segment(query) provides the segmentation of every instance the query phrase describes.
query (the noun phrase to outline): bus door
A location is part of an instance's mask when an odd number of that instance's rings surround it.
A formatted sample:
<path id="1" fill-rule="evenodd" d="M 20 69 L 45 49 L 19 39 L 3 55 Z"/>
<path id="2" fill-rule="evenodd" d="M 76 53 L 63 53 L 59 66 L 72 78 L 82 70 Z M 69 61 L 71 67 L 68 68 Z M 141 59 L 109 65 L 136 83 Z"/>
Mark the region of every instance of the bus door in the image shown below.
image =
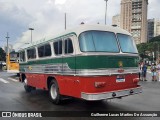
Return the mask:
<path id="1" fill-rule="evenodd" d="M 63 64 L 63 79 L 65 86 L 65 91 L 67 94 L 68 92 L 70 96 L 71 95 L 75 96 L 77 93 L 78 90 L 79 92 L 79 82 L 77 82 L 77 80 L 75 78 L 75 72 L 76 68 L 75 63 L 75 57 L 76 51 L 75 47 L 76 43 L 75 45 L 76 40 L 73 40 L 77 38 L 75 36 L 73 36 L 65 38 L 63 44 L 64 42 L 64 49 Z"/>
<path id="2" fill-rule="evenodd" d="M 57 58 L 53 60 L 55 65 L 54 68 L 55 73 L 57 73 L 56 78 L 58 81 L 59 86 L 65 87 L 64 86 L 62 83 L 63 77 L 63 66 L 62 62 L 63 64 L 62 59 L 62 50 L 63 52 L 62 45 L 63 47 L 62 43 L 62 39 L 57 39 L 54 43 L 53 41 L 53 45 L 54 53 L 56 57 L 54 58 Z"/>

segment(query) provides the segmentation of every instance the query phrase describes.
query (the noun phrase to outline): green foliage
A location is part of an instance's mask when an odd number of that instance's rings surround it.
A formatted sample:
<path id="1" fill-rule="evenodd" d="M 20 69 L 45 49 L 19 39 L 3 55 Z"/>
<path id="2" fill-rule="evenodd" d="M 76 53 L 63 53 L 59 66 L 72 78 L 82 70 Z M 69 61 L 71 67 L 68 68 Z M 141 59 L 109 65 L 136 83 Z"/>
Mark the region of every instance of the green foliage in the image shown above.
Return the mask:
<path id="1" fill-rule="evenodd" d="M 160 36 L 157 36 L 153 38 L 148 42 L 152 43 L 150 42 L 160 42 Z"/>
<path id="2" fill-rule="evenodd" d="M 143 43 L 139 44 L 138 43 L 137 47 L 139 54 L 144 54 L 147 49 L 146 48 L 147 44 Z"/>
<path id="3" fill-rule="evenodd" d="M 6 55 L 5 51 L 1 48 L 0 49 L 0 61 L 6 61 Z"/>
<path id="4" fill-rule="evenodd" d="M 154 52 L 155 56 L 155 60 L 157 56 L 158 58 L 158 53 L 160 53 L 160 36 L 158 36 L 153 38 L 152 38 L 149 43 L 142 43 L 137 45 L 137 47 L 139 54 L 142 59 L 144 58 L 153 59 L 153 57 L 152 53 Z"/>

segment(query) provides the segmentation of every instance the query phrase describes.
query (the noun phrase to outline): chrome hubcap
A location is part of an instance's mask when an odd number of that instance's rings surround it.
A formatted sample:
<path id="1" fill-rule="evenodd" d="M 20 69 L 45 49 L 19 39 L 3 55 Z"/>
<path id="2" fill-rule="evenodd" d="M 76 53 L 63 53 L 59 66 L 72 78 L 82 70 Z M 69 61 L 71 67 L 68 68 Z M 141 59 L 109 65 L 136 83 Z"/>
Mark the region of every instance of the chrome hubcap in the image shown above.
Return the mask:
<path id="1" fill-rule="evenodd" d="M 56 86 L 53 84 L 52 83 L 50 90 L 51 95 L 52 99 L 56 99 L 57 95 Z"/>

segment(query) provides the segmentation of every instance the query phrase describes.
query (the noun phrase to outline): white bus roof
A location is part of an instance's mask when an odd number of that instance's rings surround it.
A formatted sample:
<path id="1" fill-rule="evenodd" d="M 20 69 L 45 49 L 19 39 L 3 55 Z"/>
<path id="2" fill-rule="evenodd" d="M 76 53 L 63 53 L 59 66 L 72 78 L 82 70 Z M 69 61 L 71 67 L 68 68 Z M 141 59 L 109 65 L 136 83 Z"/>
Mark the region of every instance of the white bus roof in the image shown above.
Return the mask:
<path id="1" fill-rule="evenodd" d="M 102 31 L 108 31 L 116 33 L 120 33 L 130 35 L 131 37 L 131 34 L 125 30 L 118 27 L 109 26 L 105 25 L 98 25 L 100 24 L 92 25 L 87 25 L 84 24 L 80 25 L 77 27 L 73 29 L 67 30 L 60 34 L 56 34 L 58 35 L 42 38 L 41 40 L 33 42 L 34 43 L 24 46 L 24 48 L 20 50 L 18 51 L 20 51 L 24 49 L 29 48 L 33 46 L 37 46 L 36 45 L 44 43 L 57 38 L 67 35 L 72 34 L 76 34 L 77 36 L 81 33 L 85 31 L 95 30 Z"/>

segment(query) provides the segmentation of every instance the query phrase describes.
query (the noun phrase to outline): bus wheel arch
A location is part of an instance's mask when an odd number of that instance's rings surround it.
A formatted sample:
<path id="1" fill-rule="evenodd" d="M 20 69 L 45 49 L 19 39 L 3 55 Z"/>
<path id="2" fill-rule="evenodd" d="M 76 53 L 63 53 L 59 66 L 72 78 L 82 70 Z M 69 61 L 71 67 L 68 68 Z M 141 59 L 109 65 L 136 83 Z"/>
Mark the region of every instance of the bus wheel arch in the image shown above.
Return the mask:
<path id="1" fill-rule="evenodd" d="M 49 91 L 50 83 L 53 79 L 56 80 L 55 77 L 49 76 L 47 79 L 47 88 Z"/>
<path id="2" fill-rule="evenodd" d="M 31 92 L 31 91 L 36 89 L 36 88 L 28 85 L 27 83 L 28 81 L 26 76 L 24 75 L 26 74 L 22 74 L 22 83 L 24 84 L 24 88 L 27 93 Z"/>
<path id="3" fill-rule="evenodd" d="M 53 77 L 48 77 L 47 82 L 49 92 L 49 96 L 52 103 L 56 104 L 60 104 L 61 100 L 61 96 L 59 91 L 59 87 L 57 82 L 55 78 Z"/>

